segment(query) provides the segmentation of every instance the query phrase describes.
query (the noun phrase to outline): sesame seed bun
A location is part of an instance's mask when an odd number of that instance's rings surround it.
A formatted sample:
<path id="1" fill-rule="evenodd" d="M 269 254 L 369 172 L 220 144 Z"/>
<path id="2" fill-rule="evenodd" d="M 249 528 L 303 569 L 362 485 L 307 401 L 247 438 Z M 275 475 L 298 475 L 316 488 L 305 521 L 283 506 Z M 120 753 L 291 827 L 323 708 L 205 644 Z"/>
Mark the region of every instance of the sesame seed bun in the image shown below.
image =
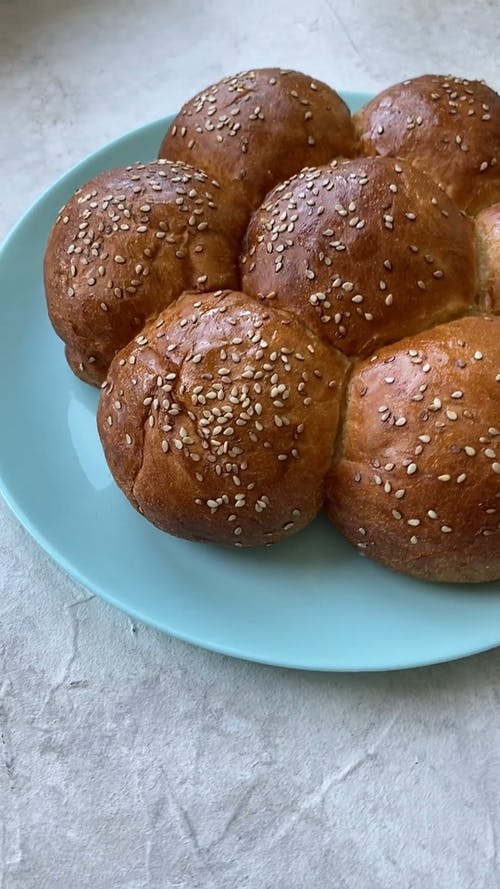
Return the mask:
<path id="1" fill-rule="evenodd" d="M 162 160 L 104 172 L 80 188 L 61 211 L 50 233 L 44 263 L 45 286 L 49 315 L 56 332 L 66 344 L 66 356 L 74 372 L 85 381 L 98 385 L 103 381 L 112 356 L 141 330 L 144 324 L 188 288 L 204 291 L 238 285 L 237 256 L 239 242 L 231 226 L 235 198 L 204 173 L 183 164 Z"/>
<path id="2" fill-rule="evenodd" d="M 307 169 L 275 188 L 252 218 L 243 245 L 241 262 L 242 289 L 252 296 L 294 312 L 324 339 L 348 355 L 368 354 L 374 348 L 441 321 L 447 320 L 466 310 L 476 295 L 473 224 L 432 180 L 407 162 L 386 158 L 369 158 L 334 162 L 323 167 Z"/>
<path id="3" fill-rule="evenodd" d="M 355 152 L 354 128 L 348 107 L 334 90 L 325 84 L 302 73 L 274 68 L 250 70 L 227 78 L 209 87 L 185 104 L 166 133 L 158 156 L 178 159 L 207 170 L 221 181 L 231 180 L 238 188 L 248 205 L 249 211 L 256 208 L 271 188 L 305 166 L 322 164 L 338 156 L 351 157 Z"/>
<path id="4" fill-rule="evenodd" d="M 97 423 L 105 455 L 115 480 L 134 507 L 160 529 L 184 538 L 240 547 L 274 543 L 304 528 L 324 506 L 331 521 L 362 553 L 395 570 L 430 580 L 478 582 L 500 578 L 500 205 L 500 96 L 480 82 L 425 76 L 391 87 L 366 105 L 352 121 L 348 107 L 331 88 L 298 72 L 269 68 L 225 78 L 184 105 L 162 142 L 159 161 L 104 172 L 83 186 L 61 210 L 48 240 L 44 270 L 48 311 L 72 369 L 83 380 L 101 386 Z"/>
<path id="5" fill-rule="evenodd" d="M 353 118 L 363 154 L 408 158 L 418 167 L 433 177 L 462 208 L 473 215 L 482 208 L 500 200 L 500 96 L 481 81 L 472 81 L 450 76 L 425 75 L 389 87 L 365 105 Z"/>
<path id="6" fill-rule="evenodd" d="M 341 354 L 326 346 L 292 315 L 258 303 L 241 293 L 221 292 L 204 295 L 189 293 L 165 310 L 114 358 L 102 391 L 98 412 L 98 427 L 108 464 L 118 484 L 135 507 L 159 528 L 185 538 L 241 546 L 273 543 L 305 527 L 319 511 L 324 500 L 325 480 L 332 461 L 346 361 Z"/>
<path id="7" fill-rule="evenodd" d="M 343 432 L 334 468 L 327 486 L 327 509 L 330 519 L 360 551 L 394 570 L 431 580 L 461 582 L 489 581 L 500 577 L 500 449 L 499 406 L 500 392 L 500 317 L 472 316 L 434 328 L 386 348 L 356 366 L 349 384 Z"/>

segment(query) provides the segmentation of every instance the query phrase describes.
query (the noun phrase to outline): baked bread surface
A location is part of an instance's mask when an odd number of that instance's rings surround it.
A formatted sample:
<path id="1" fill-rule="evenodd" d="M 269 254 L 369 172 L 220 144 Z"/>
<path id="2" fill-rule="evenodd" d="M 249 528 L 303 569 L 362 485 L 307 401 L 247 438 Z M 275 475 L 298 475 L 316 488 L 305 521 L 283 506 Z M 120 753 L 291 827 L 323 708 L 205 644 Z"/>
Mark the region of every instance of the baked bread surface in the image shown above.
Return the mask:
<path id="1" fill-rule="evenodd" d="M 304 528 L 324 506 L 331 521 L 361 552 L 398 571 L 431 580 L 475 582 L 500 578 L 499 524 L 500 456 L 500 259 L 499 96 L 482 83 L 427 76 L 388 88 L 351 119 L 347 106 L 330 87 L 296 71 L 261 69 L 226 78 L 186 103 L 163 140 L 160 160 L 104 172 L 82 187 L 61 210 L 48 240 L 44 271 L 49 314 L 73 370 L 82 380 L 101 386 L 97 426 L 113 477 L 135 508 L 159 528 L 185 538 L 237 546 L 272 544 Z"/>
<path id="2" fill-rule="evenodd" d="M 452 321 L 378 351 L 376 355 L 356 365 L 349 383 L 346 410 L 337 454 L 327 488 L 327 513 L 335 525 L 361 552 L 397 571 L 431 580 L 469 582 L 498 579 L 500 569 L 500 318 L 481 315 Z"/>
<path id="3" fill-rule="evenodd" d="M 116 480 L 130 501 L 152 522 L 169 533 L 198 540 L 246 546 L 276 542 L 307 525 L 323 506 L 326 476 L 332 460 L 347 362 L 342 355 L 324 344 L 293 315 L 259 304 L 243 293 L 221 292 L 213 294 L 187 294 L 165 310 L 113 359 L 101 396 L 98 413 L 98 427 L 108 464 Z"/>
<path id="4" fill-rule="evenodd" d="M 455 201 L 459 207 L 473 215 L 484 207 L 500 200 L 500 96 L 483 82 L 450 76 L 425 75 L 390 86 L 371 100 L 353 117 L 363 154 L 408 158 L 418 167 L 433 177 Z"/>
<path id="5" fill-rule="evenodd" d="M 66 354 L 73 371 L 87 383 L 100 384 L 115 353 L 134 337 L 146 323 L 186 289 L 205 291 L 238 285 L 237 261 L 239 242 L 232 225 L 234 197 L 225 195 L 225 189 L 205 173 L 178 162 L 160 161 L 115 169 L 101 173 L 79 190 L 60 212 L 49 237 L 44 264 L 45 289 L 50 319 L 57 333 L 66 344 Z"/>
<path id="6" fill-rule="evenodd" d="M 324 339 L 348 355 L 367 354 L 380 345 L 462 313 L 472 304 L 477 291 L 474 252 L 474 225 L 434 182 L 408 162 L 385 158 L 368 158 L 334 162 L 316 169 L 307 169 L 274 189 L 253 216 L 246 235 L 240 264 L 243 291 L 296 313 Z"/>
<path id="7" fill-rule="evenodd" d="M 338 156 L 351 157 L 356 151 L 353 122 L 348 107 L 336 92 L 324 83 L 303 73 L 277 68 L 255 69 L 230 76 L 207 88 L 185 104 L 169 128 L 161 144 L 159 156 L 176 158 L 206 170 L 220 181 L 230 181 L 248 206 L 249 212 L 257 207 L 272 187 L 306 166 L 322 164 Z"/>

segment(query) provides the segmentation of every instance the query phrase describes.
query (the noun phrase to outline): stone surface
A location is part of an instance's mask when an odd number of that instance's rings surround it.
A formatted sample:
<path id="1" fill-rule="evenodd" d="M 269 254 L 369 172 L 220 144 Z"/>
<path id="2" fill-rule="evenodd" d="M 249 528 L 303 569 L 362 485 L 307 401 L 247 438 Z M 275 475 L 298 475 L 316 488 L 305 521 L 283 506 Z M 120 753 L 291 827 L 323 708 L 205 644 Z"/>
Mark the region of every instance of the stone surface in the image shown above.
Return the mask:
<path id="1" fill-rule="evenodd" d="M 500 886 L 500 652 L 420 671 L 365 676 L 307 675 L 243 663 L 192 648 L 139 625 L 74 584 L 40 550 L 1 503 L 0 508 L 0 889 L 342 889 L 493 889 Z M 242 4 L 188 0 L 120 0 L 104 3 L 93 0 L 0 0 L 1 238 L 39 191 L 80 158 L 120 133 L 176 109 L 188 95 L 227 72 L 268 63 L 301 68 L 344 89 L 376 90 L 405 76 L 431 70 L 483 77 L 499 88 L 497 3 L 478 0 L 436 3 L 311 0 L 306 4 L 282 0 Z"/>

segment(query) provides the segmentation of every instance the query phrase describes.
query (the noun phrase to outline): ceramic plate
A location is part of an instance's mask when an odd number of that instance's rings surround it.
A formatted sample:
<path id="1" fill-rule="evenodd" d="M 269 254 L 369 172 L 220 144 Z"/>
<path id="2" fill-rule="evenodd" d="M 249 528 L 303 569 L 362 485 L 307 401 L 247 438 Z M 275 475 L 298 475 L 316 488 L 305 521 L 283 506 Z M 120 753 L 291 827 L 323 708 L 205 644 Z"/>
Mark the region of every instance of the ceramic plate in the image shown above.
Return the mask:
<path id="1" fill-rule="evenodd" d="M 133 510 L 112 481 L 99 444 L 94 418 L 99 393 L 75 379 L 65 362 L 62 346 L 47 320 L 42 281 L 42 260 L 48 233 L 59 208 L 81 184 L 103 169 L 154 158 L 169 120 L 162 120 L 130 133 L 84 160 L 42 195 L 11 232 L 0 255 L 0 402 L 3 420 L 0 447 L 0 490 L 16 515 L 42 547 L 77 581 L 133 616 L 168 633 L 206 648 L 271 664 L 319 670 L 382 670 L 414 666 L 461 657 L 500 644 L 500 583 L 478 586 L 434 585 L 402 577 L 361 558 L 321 517 L 296 537 L 269 549 L 235 551 L 175 539 L 159 532 Z M 368 97 L 353 94 L 345 96 L 354 109 Z"/>

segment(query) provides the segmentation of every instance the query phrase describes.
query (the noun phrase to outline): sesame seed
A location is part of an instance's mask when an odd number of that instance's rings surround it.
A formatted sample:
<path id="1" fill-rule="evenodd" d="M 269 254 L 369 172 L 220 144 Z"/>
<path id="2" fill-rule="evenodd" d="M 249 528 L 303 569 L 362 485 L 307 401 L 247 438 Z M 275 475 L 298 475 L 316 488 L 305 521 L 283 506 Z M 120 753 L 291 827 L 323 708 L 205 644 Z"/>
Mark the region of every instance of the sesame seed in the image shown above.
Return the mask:
<path id="1" fill-rule="evenodd" d="M 491 464 L 491 467 L 494 472 L 498 474 L 500 474 L 500 463 L 496 462 L 495 462 Z"/>
<path id="2" fill-rule="evenodd" d="M 407 474 L 410 475 L 414 474 L 417 470 L 417 465 L 413 462 L 411 462 L 407 467 Z"/>

